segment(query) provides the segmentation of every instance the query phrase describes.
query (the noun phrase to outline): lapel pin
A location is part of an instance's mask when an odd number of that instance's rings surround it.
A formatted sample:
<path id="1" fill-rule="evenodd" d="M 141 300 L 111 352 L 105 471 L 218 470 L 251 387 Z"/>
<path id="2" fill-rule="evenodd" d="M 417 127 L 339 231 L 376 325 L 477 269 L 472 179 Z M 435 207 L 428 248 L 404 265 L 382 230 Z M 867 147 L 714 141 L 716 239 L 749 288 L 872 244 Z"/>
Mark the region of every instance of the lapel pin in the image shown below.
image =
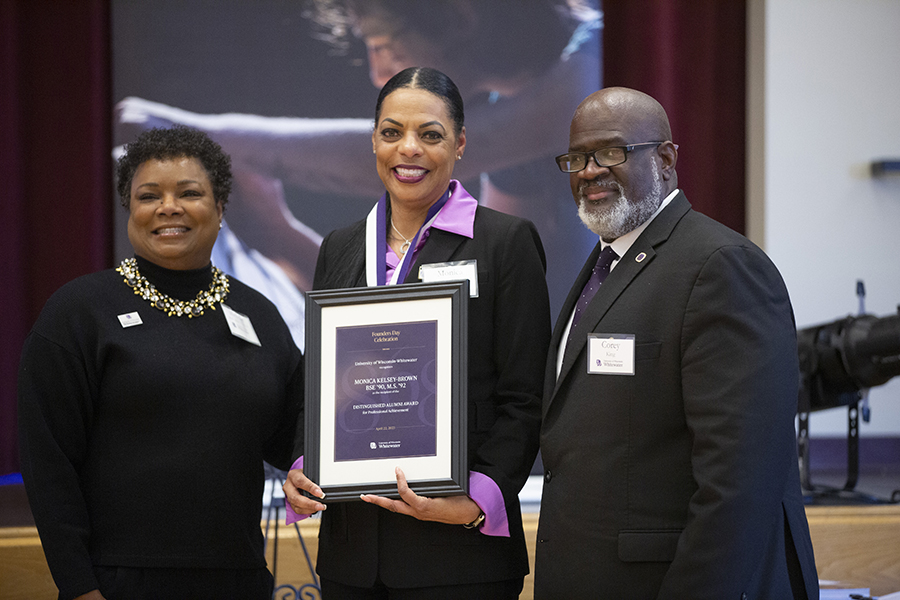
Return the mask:
<path id="1" fill-rule="evenodd" d="M 117 316 L 120 323 L 123 328 L 126 328 L 134 326 L 141 325 L 142 321 L 140 316 L 138 312 L 130 312 L 132 313 L 122 314 Z"/>
<path id="2" fill-rule="evenodd" d="M 635 258 L 636 263 L 641 263 L 647 256 L 647 254 L 643 252 L 640 252 Z"/>

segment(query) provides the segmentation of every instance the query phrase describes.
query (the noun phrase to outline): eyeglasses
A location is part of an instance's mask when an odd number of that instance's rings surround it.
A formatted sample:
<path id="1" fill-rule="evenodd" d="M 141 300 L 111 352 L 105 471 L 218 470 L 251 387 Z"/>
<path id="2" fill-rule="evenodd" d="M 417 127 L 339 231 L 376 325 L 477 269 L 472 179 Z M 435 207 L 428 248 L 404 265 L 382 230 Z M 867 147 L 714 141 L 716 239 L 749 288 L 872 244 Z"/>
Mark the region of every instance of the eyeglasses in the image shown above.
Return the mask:
<path id="1" fill-rule="evenodd" d="M 593 157 L 594 161 L 598 167 L 612 167 L 625 163 L 627 159 L 627 154 L 636 148 L 652 146 L 657 147 L 665 142 L 659 141 L 617 146 L 611 146 L 588 152 L 570 152 L 556 157 L 556 161 L 560 170 L 565 173 L 573 173 L 580 172 L 588 166 L 588 157 Z"/>

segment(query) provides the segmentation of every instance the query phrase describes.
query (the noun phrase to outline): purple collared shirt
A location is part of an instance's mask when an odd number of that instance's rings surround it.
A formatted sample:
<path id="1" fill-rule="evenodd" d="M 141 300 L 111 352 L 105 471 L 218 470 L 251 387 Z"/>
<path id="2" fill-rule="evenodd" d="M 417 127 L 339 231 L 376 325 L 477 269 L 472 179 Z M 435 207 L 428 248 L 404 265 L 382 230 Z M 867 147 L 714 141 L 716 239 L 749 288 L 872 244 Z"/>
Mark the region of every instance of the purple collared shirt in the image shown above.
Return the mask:
<path id="1" fill-rule="evenodd" d="M 435 228 L 470 238 L 473 238 L 474 218 L 478 202 L 463 187 L 457 180 L 451 180 L 450 187 L 450 196 L 438 214 L 434 222 L 422 232 L 411 257 L 413 264 L 420 250 L 430 235 L 430 229 Z M 401 260 L 387 244 L 386 247 L 386 263 L 387 269 L 386 280 L 390 281 L 394 272 Z"/>

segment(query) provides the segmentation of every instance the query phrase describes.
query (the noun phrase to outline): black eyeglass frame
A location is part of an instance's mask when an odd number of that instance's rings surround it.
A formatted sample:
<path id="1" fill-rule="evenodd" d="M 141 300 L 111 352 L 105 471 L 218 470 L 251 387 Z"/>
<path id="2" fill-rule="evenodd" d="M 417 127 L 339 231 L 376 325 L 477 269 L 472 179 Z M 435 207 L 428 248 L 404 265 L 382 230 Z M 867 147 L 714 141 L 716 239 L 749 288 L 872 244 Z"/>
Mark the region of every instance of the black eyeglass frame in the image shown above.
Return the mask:
<path id="1" fill-rule="evenodd" d="M 623 164 L 627 161 L 628 154 L 638 147 L 646 147 L 650 146 L 657 147 L 667 142 L 665 141 L 658 141 L 654 142 L 649 142 L 639 143 L 617 146 L 608 146 L 587 152 L 570 152 L 560 155 L 555 158 L 557 164 L 560 170 L 565 173 L 576 173 L 585 169 L 589 163 L 589 158 L 592 158 L 597 166 L 603 168 L 607 168 L 617 166 Z M 611 164 L 601 164 L 596 153 L 612 148 L 619 148 L 624 150 L 624 158 L 619 162 Z M 581 168 L 573 170 L 567 170 L 562 166 L 565 161 L 573 162 L 565 157 L 577 156 L 578 155 L 585 157 L 584 164 Z"/>

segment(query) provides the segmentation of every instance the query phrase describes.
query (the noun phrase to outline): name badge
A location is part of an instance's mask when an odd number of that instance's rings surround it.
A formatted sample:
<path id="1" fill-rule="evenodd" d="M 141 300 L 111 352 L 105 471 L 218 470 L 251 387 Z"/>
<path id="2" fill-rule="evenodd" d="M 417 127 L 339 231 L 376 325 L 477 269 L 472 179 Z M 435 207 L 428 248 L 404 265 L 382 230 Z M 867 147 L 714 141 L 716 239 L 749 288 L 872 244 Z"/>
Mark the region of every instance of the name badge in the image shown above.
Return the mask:
<path id="1" fill-rule="evenodd" d="M 142 320 L 140 316 L 137 312 L 130 312 L 132 313 L 121 314 L 117 316 L 120 323 L 123 328 L 126 328 L 142 324 Z"/>
<path id="2" fill-rule="evenodd" d="M 448 281 L 469 280 L 469 285 L 470 297 L 477 298 L 478 292 L 477 259 L 421 265 L 419 271 L 419 279 L 425 283 L 431 283 Z"/>
<path id="3" fill-rule="evenodd" d="M 619 334 L 590 334 L 588 340 L 588 374 L 630 375 L 634 375 L 635 335 Z"/>
<path id="4" fill-rule="evenodd" d="M 261 347 L 261 344 L 249 318 L 247 316 L 237 312 L 232 309 L 222 302 L 220 305 L 227 322 L 230 330 L 233 335 Z"/>

